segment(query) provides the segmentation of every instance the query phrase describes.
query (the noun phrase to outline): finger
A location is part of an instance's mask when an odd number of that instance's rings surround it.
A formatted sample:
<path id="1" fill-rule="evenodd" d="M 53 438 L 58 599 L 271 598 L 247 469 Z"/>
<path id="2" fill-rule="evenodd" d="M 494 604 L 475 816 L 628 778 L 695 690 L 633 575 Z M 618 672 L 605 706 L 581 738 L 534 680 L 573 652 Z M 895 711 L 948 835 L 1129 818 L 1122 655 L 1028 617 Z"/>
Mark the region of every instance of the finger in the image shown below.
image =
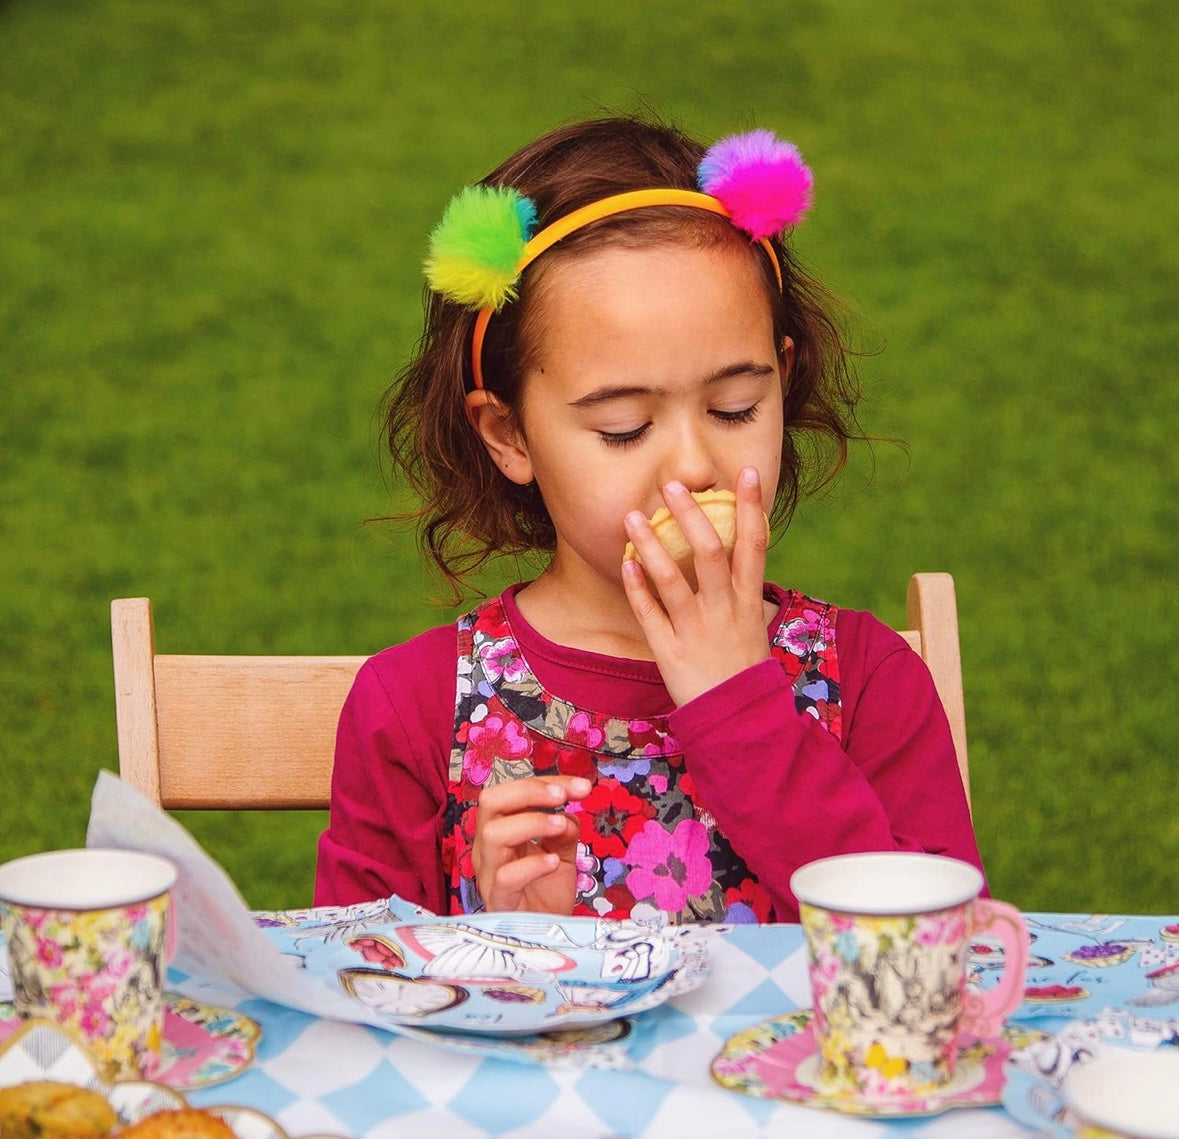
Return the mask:
<path id="1" fill-rule="evenodd" d="M 732 577 L 739 590 L 756 587 L 759 598 L 764 578 L 769 536 L 762 496 L 760 477 L 757 469 L 750 467 L 742 470 L 737 481 L 737 538 L 733 556 Z"/>
<path id="2" fill-rule="evenodd" d="M 487 819 L 532 810 L 550 810 L 562 807 L 567 802 L 580 800 L 589 794 L 592 786 L 589 780 L 579 776 L 535 776 L 494 784 L 485 788 L 479 796 L 480 818 Z"/>
<path id="3" fill-rule="evenodd" d="M 622 567 L 622 579 L 624 590 L 633 613 L 648 644 L 653 649 L 671 634 L 671 625 L 666 611 L 648 587 L 645 570 L 638 561 L 624 561 Z"/>
<path id="4" fill-rule="evenodd" d="M 496 910 L 513 909 L 520 904 L 522 893 L 532 884 L 556 871 L 562 862 L 559 856 L 551 851 L 515 859 L 499 868 L 491 875 L 489 890 L 480 892 L 488 909 Z"/>
<path id="5" fill-rule="evenodd" d="M 724 543 L 713 524 L 694 496 L 681 483 L 673 481 L 664 488 L 663 494 L 668 507 L 685 537 L 692 552 L 693 566 L 698 587 L 728 585 L 730 578 L 729 556 Z"/>
<path id="6" fill-rule="evenodd" d="M 648 591 L 653 585 L 655 593 L 665 606 L 673 602 L 682 603 L 693 596 L 693 590 L 683 571 L 656 535 L 646 517 L 636 511 L 627 514 L 624 521 L 626 531 L 639 557 L 643 572 L 643 581 L 649 582 Z"/>
<path id="7" fill-rule="evenodd" d="M 580 832 L 578 821 L 563 813 L 522 812 L 496 818 L 485 823 L 481 829 L 484 849 L 495 864 L 501 864 L 514 856 L 513 852 L 531 843 L 544 844 L 548 848 L 549 844 L 565 844 Z"/>

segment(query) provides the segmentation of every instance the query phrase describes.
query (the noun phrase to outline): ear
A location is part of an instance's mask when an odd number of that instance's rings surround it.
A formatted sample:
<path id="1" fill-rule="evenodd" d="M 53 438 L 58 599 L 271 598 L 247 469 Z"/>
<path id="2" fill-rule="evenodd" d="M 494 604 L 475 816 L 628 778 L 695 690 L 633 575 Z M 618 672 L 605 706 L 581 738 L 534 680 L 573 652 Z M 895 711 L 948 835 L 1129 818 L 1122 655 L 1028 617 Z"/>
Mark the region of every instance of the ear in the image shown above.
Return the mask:
<path id="1" fill-rule="evenodd" d="M 509 480 L 520 485 L 531 483 L 534 477 L 530 458 L 522 435 L 511 411 L 493 394 L 483 389 L 478 389 L 468 393 L 466 400 L 467 416 L 473 428 L 481 438 L 492 460 Z"/>
<path id="2" fill-rule="evenodd" d="M 779 365 L 781 385 L 784 394 L 793 367 L 795 354 L 795 347 L 793 339 L 786 335 L 781 342 L 779 354 Z"/>

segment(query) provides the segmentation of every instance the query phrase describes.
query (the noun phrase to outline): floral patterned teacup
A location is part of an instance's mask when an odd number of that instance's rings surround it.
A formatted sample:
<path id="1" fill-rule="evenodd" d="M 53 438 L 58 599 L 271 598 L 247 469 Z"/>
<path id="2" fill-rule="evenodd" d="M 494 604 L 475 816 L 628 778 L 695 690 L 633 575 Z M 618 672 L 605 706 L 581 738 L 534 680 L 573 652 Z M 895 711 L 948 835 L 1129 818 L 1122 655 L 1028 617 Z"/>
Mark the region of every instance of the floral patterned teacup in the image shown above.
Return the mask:
<path id="1" fill-rule="evenodd" d="M 1079 1139 L 1179 1139 L 1179 1051 L 1169 1047 L 1147 1052 L 1109 1047 L 1103 1049 L 1101 1055 L 1086 1063 L 1073 1065 L 1065 1079 L 1063 1093 Z"/>
<path id="2" fill-rule="evenodd" d="M 6 942 L 16 1011 L 24 1018 L 45 1018 L 64 1027 L 89 1049 L 104 1080 L 151 1078 L 159 1067 L 163 1027 L 163 983 L 174 940 L 169 893 L 176 880 L 176 868 L 163 858 L 131 851 L 89 849 L 57 851 L 21 858 L 0 866 L 0 922 Z"/>
<path id="3" fill-rule="evenodd" d="M 978 897 L 984 881 L 978 869 L 958 860 L 926 854 L 889 853 L 838 856 L 811 863 L 796 871 L 790 884 L 798 900 L 806 938 L 814 1008 L 813 1025 L 820 1061 L 819 1089 L 825 1096 L 889 1104 L 919 1100 L 934 1094 L 952 1078 L 961 1037 L 992 1037 L 1021 1000 L 1026 973 L 1029 937 L 1019 912 L 1008 904 Z M 966 962 L 971 939 L 985 933 L 1001 941 L 1006 965 L 998 986 L 981 995 L 965 992 Z"/>

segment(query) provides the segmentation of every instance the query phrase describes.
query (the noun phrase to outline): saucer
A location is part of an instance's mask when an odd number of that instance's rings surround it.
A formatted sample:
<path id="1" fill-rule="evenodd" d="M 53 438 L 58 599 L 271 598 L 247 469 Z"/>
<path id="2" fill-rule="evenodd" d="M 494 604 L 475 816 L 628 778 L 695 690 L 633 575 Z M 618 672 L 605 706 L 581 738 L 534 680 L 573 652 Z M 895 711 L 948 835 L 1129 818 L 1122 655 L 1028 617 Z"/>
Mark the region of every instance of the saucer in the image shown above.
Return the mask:
<path id="1" fill-rule="evenodd" d="M 818 1088 L 819 1062 L 811 1025 L 812 1011 L 808 1009 L 780 1016 L 756 1025 L 730 1038 L 712 1064 L 712 1075 L 721 1086 L 761 1098 L 778 1098 L 806 1106 L 872 1118 L 923 1117 L 958 1108 L 999 1104 L 1004 1081 L 1003 1063 L 1010 1051 L 1046 1034 L 1013 1025 L 1005 1027 L 999 1037 L 967 1038 L 959 1049 L 954 1078 L 931 1093 L 886 1103 L 867 1102 L 847 1095 L 824 1092 Z"/>
<path id="2" fill-rule="evenodd" d="M 252 1063 L 256 1044 L 261 1035 L 261 1028 L 254 1020 L 232 1009 L 198 1002 L 175 993 L 165 993 L 164 1037 L 160 1066 L 154 1080 L 183 1092 L 222 1083 L 235 1077 Z M 25 1023 L 17 1014 L 12 1002 L 0 1002 L 0 1043 L 9 1038 Z"/>

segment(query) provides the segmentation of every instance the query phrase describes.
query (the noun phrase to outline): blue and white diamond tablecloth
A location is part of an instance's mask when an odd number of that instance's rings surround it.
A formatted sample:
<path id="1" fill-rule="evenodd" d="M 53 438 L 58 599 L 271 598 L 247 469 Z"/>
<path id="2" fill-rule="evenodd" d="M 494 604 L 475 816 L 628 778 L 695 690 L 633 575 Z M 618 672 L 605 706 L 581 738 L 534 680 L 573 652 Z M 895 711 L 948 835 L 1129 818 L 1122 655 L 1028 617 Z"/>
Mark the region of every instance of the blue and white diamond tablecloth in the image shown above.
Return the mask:
<path id="1" fill-rule="evenodd" d="M 1057 1139 L 1072 1134 L 1057 1095 L 1066 1070 L 1108 1046 L 1148 1048 L 1179 1047 L 1179 919 L 1164 917 L 1028 914 L 1033 956 L 1024 1003 L 1013 1018 L 1031 1043 L 1009 1059 L 1002 1107 L 960 1109 L 924 1119 L 869 1120 L 741 1095 L 713 1083 L 709 1066 L 731 1035 L 808 1002 L 800 927 L 785 925 L 731 928 L 712 942 L 711 971 L 701 986 L 632 1018 L 624 1038 L 593 1047 L 593 1062 L 602 1065 L 563 1067 L 446 1048 L 433 1041 L 315 1016 L 173 971 L 170 987 L 208 1005 L 231 1006 L 263 1028 L 253 1064 L 231 1081 L 186 1093 L 196 1106 L 248 1106 L 276 1120 L 292 1136 L 348 1136 L 354 1139 L 403 1139 L 408 1136 L 631 1139 L 769 1136 L 983 1139 L 1044 1135 Z M 980 940 L 970 950 L 971 983 L 985 985 L 998 973 L 997 948 Z M 466 1037 L 474 1048 L 502 1048 L 496 1037 Z"/>
<path id="2" fill-rule="evenodd" d="M 779 1136 L 950 1139 L 1011 1139 L 1037 1133 L 1000 1107 L 957 1110 L 925 1119 L 874 1121 L 746 1097 L 715 1085 L 708 1069 L 726 1039 L 742 1029 L 807 1002 L 799 926 L 736 927 L 713 945 L 711 974 L 702 986 L 634 1019 L 621 1070 L 573 1070 L 462 1053 L 364 1026 L 320 1020 L 277 1005 L 210 988 L 189 977 L 175 987 L 198 999 L 236 1006 L 264 1026 L 255 1066 L 230 1084 L 189 1094 L 194 1104 L 246 1103 L 274 1116 L 294 1136 L 331 1132 L 361 1139 L 506 1136 L 512 1139 L 602 1137 Z M 1111 1020 L 1116 1009 L 1142 1023 L 1177 1024 L 1160 1018 L 1179 1016 L 1179 991 L 1169 1003 L 1158 984 L 1179 953 L 1161 934 L 1175 927 L 1173 918 L 1027 914 L 1034 937 L 1030 992 L 1057 1000 L 1025 1003 L 1018 1018 L 1047 1032 L 1080 1016 Z M 991 964 L 985 944 L 971 954 L 975 978 L 984 981 Z M 1099 951 L 1081 947 L 1122 944 L 1120 960 L 1098 963 Z"/>

